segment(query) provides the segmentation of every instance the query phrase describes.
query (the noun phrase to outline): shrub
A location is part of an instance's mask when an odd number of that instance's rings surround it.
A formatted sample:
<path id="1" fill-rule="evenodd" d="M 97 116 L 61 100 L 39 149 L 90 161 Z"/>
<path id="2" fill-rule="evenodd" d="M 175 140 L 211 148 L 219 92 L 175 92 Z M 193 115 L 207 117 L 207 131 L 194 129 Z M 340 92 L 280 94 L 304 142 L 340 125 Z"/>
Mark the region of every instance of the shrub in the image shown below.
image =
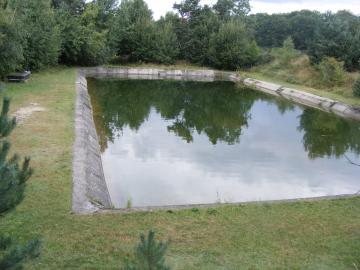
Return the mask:
<path id="1" fill-rule="evenodd" d="M 356 97 L 360 97 L 360 78 L 356 80 L 353 87 L 353 95 Z"/>
<path id="2" fill-rule="evenodd" d="M 57 64 L 60 51 L 61 42 L 59 29 L 55 20 L 55 14 L 50 5 L 50 2 L 46 0 L 29 0 L 25 1 L 19 1 L 18 12 L 15 14 L 21 18 L 23 31 L 25 32 L 25 37 L 23 41 L 24 53 L 24 61 L 23 65 L 25 69 L 37 70 L 49 66 Z"/>
<path id="3" fill-rule="evenodd" d="M 4 10 L 0 8 L 0 70 L 0 80 L 4 79 L 7 74 L 14 71 L 21 66 L 21 62 L 24 60 L 23 56 L 22 35 L 23 33 L 18 29 L 19 19 L 15 18 L 10 10 Z M 14 21 L 12 18 L 14 17 Z"/>
<path id="4" fill-rule="evenodd" d="M 155 233 L 153 231 L 149 231 L 148 236 L 141 234 L 140 239 L 140 243 L 135 247 L 133 258 L 130 260 L 126 261 L 125 266 L 121 269 L 126 270 L 171 270 L 165 263 L 165 254 L 169 243 L 160 242 L 156 241 L 155 237 Z"/>
<path id="5" fill-rule="evenodd" d="M 238 21 L 230 21 L 230 22 L 223 24 L 220 28 L 218 33 L 212 35 L 209 48 L 209 59 L 212 65 L 217 68 L 224 69 L 234 70 L 238 68 L 253 66 L 258 60 L 260 51 L 255 41 L 250 40 L 244 24 Z"/>
<path id="6" fill-rule="evenodd" d="M 346 74 L 344 70 L 344 63 L 342 62 L 337 61 L 335 58 L 331 57 L 325 57 L 320 63 L 318 66 L 320 73 L 322 82 L 326 85 L 331 86 L 338 86 L 344 83 L 346 78 Z"/>
<path id="7" fill-rule="evenodd" d="M 174 28 L 172 24 L 167 22 L 162 25 L 157 25 L 156 28 L 155 43 L 156 41 L 156 49 L 154 51 L 154 61 L 159 63 L 170 64 L 174 64 L 177 56 L 178 56 L 179 52 L 177 41 L 177 37 L 175 33 Z"/>
<path id="8" fill-rule="evenodd" d="M 289 66 L 291 61 L 296 58 L 300 56 L 300 52 L 295 49 L 294 43 L 291 37 L 289 37 L 283 42 L 283 46 L 281 48 L 277 48 L 273 50 L 273 56 L 277 59 L 279 60 L 279 64 L 283 66 Z"/>
<path id="9" fill-rule="evenodd" d="M 263 51 L 262 49 L 258 58 L 257 65 L 263 65 L 271 63 L 275 59 L 274 55 L 272 55 L 270 50 L 263 49 Z"/>
<path id="10" fill-rule="evenodd" d="M 58 24 L 60 28 L 62 37 L 62 46 L 60 58 L 60 62 L 64 64 L 70 64 L 86 66 L 100 65 L 106 62 L 110 54 L 110 50 L 107 41 L 107 32 L 100 29 L 96 26 L 95 22 L 99 14 L 99 8 L 94 4 L 92 3 L 87 5 L 84 11 L 81 15 L 74 16 L 68 12 L 66 6 L 58 10 L 57 11 L 57 16 Z"/>

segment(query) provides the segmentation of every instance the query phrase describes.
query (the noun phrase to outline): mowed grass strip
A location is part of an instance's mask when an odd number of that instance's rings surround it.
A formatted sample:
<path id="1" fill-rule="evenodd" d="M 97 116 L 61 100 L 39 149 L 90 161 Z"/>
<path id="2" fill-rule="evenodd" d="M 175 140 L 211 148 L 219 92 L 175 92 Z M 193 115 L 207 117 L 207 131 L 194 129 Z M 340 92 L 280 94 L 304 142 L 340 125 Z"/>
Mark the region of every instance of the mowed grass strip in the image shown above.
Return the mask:
<path id="1" fill-rule="evenodd" d="M 272 204 L 255 204 L 239 206 L 225 206 L 209 209 L 200 209 L 123 214 L 78 216 L 71 213 L 72 165 L 72 146 L 74 138 L 74 114 L 76 69 L 59 68 L 34 74 L 29 82 L 24 84 L 8 84 L 5 94 L 12 97 L 12 112 L 35 102 L 46 108 L 46 112 L 36 112 L 18 126 L 12 137 L 13 149 L 21 155 L 31 155 L 35 172 L 28 185 L 25 200 L 17 209 L 0 220 L 0 229 L 16 236 L 22 241 L 41 235 L 43 242 L 41 258 L 27 265 L 26 269 L 120 269 L 123 258 L 130 253 L 137 242 L 139 234 L 153 228 L 160 239 L 171 239 L 167 260 L 173 269 L 334 269 L 355 269 L 360 267 L 360 198 L 327 201 Z"/>

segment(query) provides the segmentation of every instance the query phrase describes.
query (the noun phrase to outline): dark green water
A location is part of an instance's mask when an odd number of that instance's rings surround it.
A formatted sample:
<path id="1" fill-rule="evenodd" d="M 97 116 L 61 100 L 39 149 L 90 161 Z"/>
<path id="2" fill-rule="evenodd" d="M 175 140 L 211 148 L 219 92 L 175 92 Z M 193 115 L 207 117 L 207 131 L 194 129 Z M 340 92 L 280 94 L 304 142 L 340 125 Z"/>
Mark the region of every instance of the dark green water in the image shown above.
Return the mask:
<path id="1" fill-rule="evenodd" d="M 298 198 L 355 193 L 360 190 L 360 167 L 349 162 L 360 164 L 360 126 L 358 122 L 349 121 L 321 111 L 304 107 L 252 90 L 240 88 L 229 82 L 202 82 L 89 79 L 89 91 L 94 111 L 94 118 L 100 142 L 105 176 L 114 206 L 122 209 L 131 201 L 132 206 L 153 206 L 280 199 Z"/>

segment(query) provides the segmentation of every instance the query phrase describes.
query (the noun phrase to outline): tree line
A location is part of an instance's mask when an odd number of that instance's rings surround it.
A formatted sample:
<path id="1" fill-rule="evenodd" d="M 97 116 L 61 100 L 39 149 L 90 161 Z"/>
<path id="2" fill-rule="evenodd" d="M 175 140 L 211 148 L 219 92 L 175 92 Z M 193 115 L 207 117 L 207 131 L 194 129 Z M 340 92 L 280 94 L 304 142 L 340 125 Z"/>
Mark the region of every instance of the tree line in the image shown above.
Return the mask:
<path id="1" fill-rule="evenodd" d="M 297 50 L 307 53 L 313 63 L 317 64 L 328 56 L 344 63 L 344 67 L 350 71 L 358 70 L 360 66 L 360 17 L 346 11 L 340 11 L 336 13 L 323 13 L 305 10 L 284 14 L 257 14 L 249 15 L 250 9 L 249 0 L 218 0 L 214 6 L 200 5 L 200 0 L 186 0 L 174 4 L 174 12 L 169 12 L 158 20 L 154 20 L 151 11 L 144 0 L 123 0 L 119 3 L 115 0 L 96 0 L 90 1 L 77 0 L 0 0 L 0 77 L 13 71 L 26 69 L 35 70 L 57 64 L 90 66 L 113 62 L 117 63 L 132 62 L 147 62 L 171 64 L 178 60 L 185 60 L 192 63 L 230 70 L 249 67 L 269 61 L 268 48 L 280 47 L 287 38 L 291 37 Z"/>

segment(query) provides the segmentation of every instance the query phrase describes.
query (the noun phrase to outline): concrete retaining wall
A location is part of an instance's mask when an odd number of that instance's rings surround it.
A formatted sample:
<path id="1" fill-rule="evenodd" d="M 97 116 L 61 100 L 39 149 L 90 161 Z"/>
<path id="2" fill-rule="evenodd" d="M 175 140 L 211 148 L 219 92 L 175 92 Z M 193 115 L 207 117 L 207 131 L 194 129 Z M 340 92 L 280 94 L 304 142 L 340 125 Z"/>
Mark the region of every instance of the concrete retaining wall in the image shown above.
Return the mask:
<path id="1" fill-rule="evenodd" d="M 98 67 L 94 68 L 79 69 L 76 85 L 77 96 L 76 100 L 75 129 L 75 141 L 73 149 L 73 183 L 72 212 L 79 214 L 87 214 L 97 212 L 101 210 L 113 208 L 104 176 L 99 145 L 93 118 L 93 113 L 87 87 L 86 77 L 97 77 L 136 79 L 167 79 L 201 81 L 209 81 L 220 80 L 237 82 L 241 82 L 248 86 L 269 94 L 285 98 L 292 101 L 323 110 L 334 113 L 340 116 L 357 120 L 360 120 L 360 110 L 352 106 L 294 89 L 283 87 L 279 85 L 249 78 L 243 79 L 235 72 L 225 72 L 210 70 L 171 70 L 136 68 L 113 68 Z"/>
<path id="2" fill-rule="evenodd" d="M 125 68 L 127 67 L 117 68 L 96 67 L 94 68 L 87 68 L 80 71 L 87 77 L 106 78 L 113 78 L 136 79 L 161 79 L 184 80 L 207 81 L 222 80 L 239 81 L 239 76 L 235 73 L 229 72 L 225 72 L 210 70 L 171 70 L 151 68 Z"/>
<path id="3" fill-rule="evenodd" d="M 87 82 L 85 77 L 79 72 L 76 84 L 76 89 L 77 93 L 75 113 L 75 140 L 73 148 L 73 183 L 72 212 L 80 214 L 86 214 L 96 212 L 100 209 L 112 207 L 110 196 L 105 181 L 100 153 L 100 148 L 97 135 L 94 124 L 93 117 L 93 113 L 87 89 Z"/>
<path id="4" fill-rule="evenodd" d="M 339 116 L 360 121 L 360 108 L 342 103 L 335 101 L 331 99 L 322 97 L 309 93 L 295 89 L 284 87 L 280 85 L 266 82 L 249 78 L 243 80 L 243 83 L 248 86 L 273 95 L 285 98 L 291 101 L 315 108 L 320 109 L 324 111 L 331 112 Z"/>

